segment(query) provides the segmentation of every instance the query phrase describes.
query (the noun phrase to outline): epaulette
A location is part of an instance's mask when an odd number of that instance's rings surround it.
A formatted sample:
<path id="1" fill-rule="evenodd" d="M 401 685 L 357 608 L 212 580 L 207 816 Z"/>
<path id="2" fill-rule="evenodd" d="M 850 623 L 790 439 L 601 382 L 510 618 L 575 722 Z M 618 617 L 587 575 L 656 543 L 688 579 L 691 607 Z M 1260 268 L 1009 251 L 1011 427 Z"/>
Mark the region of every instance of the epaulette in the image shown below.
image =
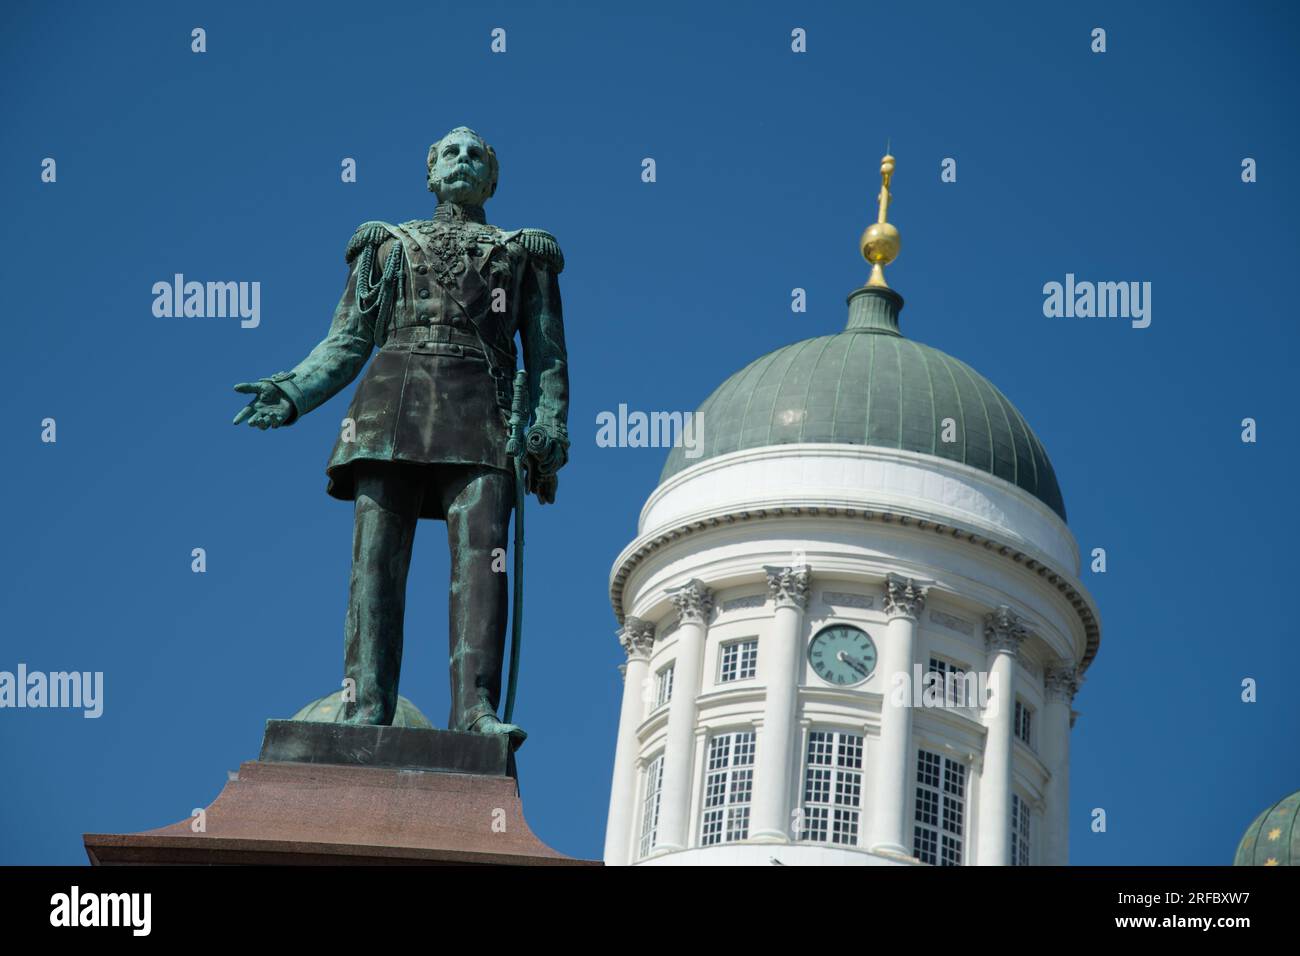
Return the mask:
<path id="1" fill-rule="evenodd" d="M 564 257 L 554 236 L 544 230 L 529 228 L 520 229 L 518 238 L 529 254 L 540 258 L 558 275 L 564 269 Z"/>
<path id="2" fill-rule="evenodd" d="M 349 264 L 359 255 L 366 246 L 371 245 L 378 246 L 391 237 L 392 228 L 388 223 L 380 221 L 368 221 L 359 226 L 349 241 L 346 250 L 346 260 Z"/>

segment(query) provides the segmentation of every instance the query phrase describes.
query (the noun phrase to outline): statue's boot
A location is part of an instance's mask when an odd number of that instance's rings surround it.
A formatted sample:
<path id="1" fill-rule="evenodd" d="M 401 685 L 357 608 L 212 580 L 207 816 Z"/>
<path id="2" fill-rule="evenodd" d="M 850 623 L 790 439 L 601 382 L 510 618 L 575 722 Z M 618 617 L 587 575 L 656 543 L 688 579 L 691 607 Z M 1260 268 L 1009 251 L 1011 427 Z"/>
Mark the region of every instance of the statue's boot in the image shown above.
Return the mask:
<path id="1" fill-rule="evenodd" d="M 500 722 L 494 714 L 483 714 L 478 718 L 466 729 L 470 732 L 484 734 L 503 734 L 509 736 L 512 750 L 517 750 L 527 738 L 527 733 L 517 724 Z"/>

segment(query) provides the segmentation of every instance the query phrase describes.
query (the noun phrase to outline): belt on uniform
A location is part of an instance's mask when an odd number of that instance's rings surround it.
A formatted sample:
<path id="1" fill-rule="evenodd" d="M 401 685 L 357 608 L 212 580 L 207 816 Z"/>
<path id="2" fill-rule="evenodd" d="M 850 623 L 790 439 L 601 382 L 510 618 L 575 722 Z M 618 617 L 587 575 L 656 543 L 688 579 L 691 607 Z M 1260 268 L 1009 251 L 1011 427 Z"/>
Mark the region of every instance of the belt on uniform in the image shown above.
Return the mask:
<path id="1" fill-rule="evenodd" d="M 386 349 L 401 349 L 439 355 L 464 356 L 486 360 L 477 336 L 444 326 L 414 326 L 392 330 L 382 346 Z"/>
<path id="2" fill-rule="evenodd" d="M 383 349 L 404 350 L 419 354 L 445 355 L 475 359 L 486 363 L 488 373 L 493 380 L 498 405 L 504 414 L 509 414 L 512 404 L 513 355 L 508 369 L 486 353 L 481 340 L 475 332 L 467 332 L 444 325 L 408 326 L 392 330 L 384 342 Z"/>

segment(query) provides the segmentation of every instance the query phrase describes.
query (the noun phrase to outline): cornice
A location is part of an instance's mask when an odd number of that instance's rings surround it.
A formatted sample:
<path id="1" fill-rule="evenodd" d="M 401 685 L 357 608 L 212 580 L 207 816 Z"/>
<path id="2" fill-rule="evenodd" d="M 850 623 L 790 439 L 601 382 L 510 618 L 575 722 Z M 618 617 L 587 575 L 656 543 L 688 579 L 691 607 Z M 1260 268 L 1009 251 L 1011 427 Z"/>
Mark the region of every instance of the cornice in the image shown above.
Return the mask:
<path id="1" fill-rule="evenodd" d="M 657 733 L 666 729 L 670 707 L 666 704 L 654 710 L 637 725 L 636 732 L 639 746 L 644 746 L 650 742 Z"/>
<path id="2" fill-rule="evenodd" d="M 804 520 L 811 517 L 878 522 L 946 536 L 1002 558 L 1036 575 L 1059 592 L 1075 611 L 1085 632 L 1087 649 L 1079 666 L 1080 674 L 1088 668 L 1098 652 L 1100 640 L 1100 620 L 1090 596 L 1066 574 L 1044 561 L 1042 555 L 1032 555 L 1012 545 L 962 527 L 887 510 L 810 506 L 794 506 L 775 508 L 747 508 L 686 522 L 632 542 L 616 559 L 611 575 L 610 590 L 611 605 L 620 625 L 624 619 L 624 588 L 629 577 L 648 557 L 681 540 L 708 531 L 753 521 L 794 518 Z"/>
<path id="3" fill-rule="evenodd" d="M 705 716 L 705 712 L 726 705 L 740 703 L 755 703 L 760 705 L 765 701 L 767 693 L 767 685 L 754 682 L 746 682 L 748 686 L 715 688 L 702 692 L 696 696 L 697 712 L 701 718 Z"/>
<path id="4" fill-rule="evenodd" d="M 884 696 L 879 692 L 856 690 L 848 690 L 830 686 L 808 684 L 798 686 L 798 698 L 801 709 L 809 703 L 827 706 L 841 706 L 860 711 L 863 719 L 878 722 Z"/>

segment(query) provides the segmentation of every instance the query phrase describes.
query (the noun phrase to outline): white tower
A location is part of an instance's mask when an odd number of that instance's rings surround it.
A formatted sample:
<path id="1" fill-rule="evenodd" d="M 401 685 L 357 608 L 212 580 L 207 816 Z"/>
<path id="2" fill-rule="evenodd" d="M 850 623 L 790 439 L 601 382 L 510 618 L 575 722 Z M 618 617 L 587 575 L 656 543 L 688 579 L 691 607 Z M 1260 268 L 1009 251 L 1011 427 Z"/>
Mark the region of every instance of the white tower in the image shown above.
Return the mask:
<path id="1" fill-rule="evenodd" d="M 1039 440 L 1009 401 L 976 371 L 943 353 L 903 337 L 897 322 L 903 299 L 885 285 L 882 268 L 898 253 L 898 233 L 886 220 L 893 158 L 886 156 L 879 219 L 863 236 L 863 254 L 874 266 L 868 285 L 851 293 L 846 331 L 795 343 L 758 359 L 725 381 L 701 406 L 704 441 L 697 451 L 677 446 L 640 516 L 637 536 L 612 566 L 611 598 L 627 657 L 605 849 L 608 864 L 1065 864 L 1068 857 L 1068 767 L 1072 694 L 1100 644 L 1099 615 L 1079 580 L 1079 560 L 1053 469 Z"/>

